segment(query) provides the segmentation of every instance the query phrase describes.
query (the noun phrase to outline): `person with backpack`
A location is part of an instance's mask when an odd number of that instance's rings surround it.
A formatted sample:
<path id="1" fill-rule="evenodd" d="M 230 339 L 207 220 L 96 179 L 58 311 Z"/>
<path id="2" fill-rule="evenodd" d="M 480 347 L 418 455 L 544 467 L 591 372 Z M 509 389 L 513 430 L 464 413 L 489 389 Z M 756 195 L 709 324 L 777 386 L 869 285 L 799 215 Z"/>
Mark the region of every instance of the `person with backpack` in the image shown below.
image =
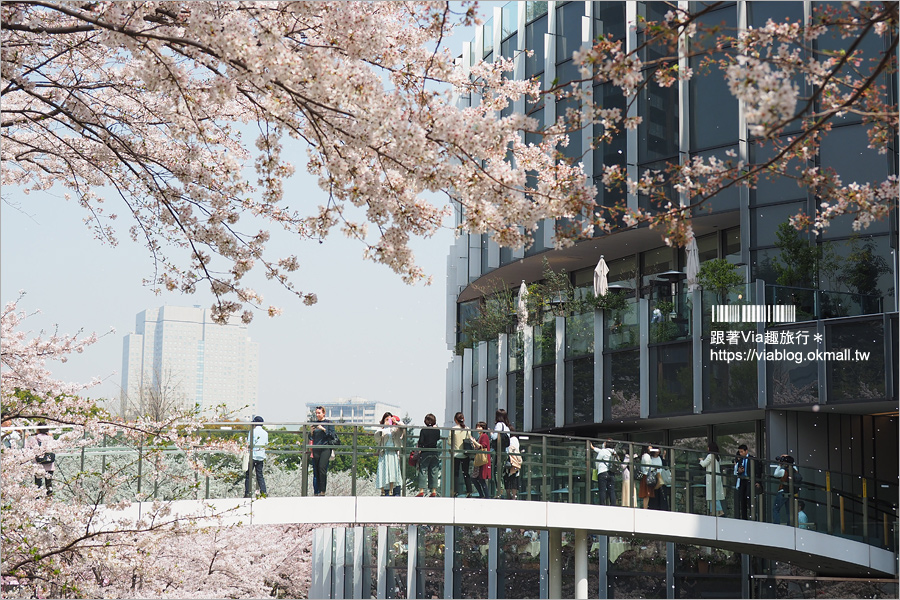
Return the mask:
<path id="1" fill-rule="evenodd" d="M 622 469 L 621 463 L 615 449 L 615 444 L 611 439 L 607 439 L 599 448 L 591 444 L 591 448 L 595 453 L 596 466 L 600 505 L 604 505 L 613 506 L 617 504 L 617 500 L 615 486 L 615 479 Z"/>
<path id="2" fill-rule="evenodd" d="M 505 465 L 505 460 L 504 453 L 510 445 L 511 429 L 508 418 L 507 410 L 500 408 L 495 411 L 495 421 L 494 430 L 490 437 L 492 446 L 496 453 L 496 458 L 493 463 L 496 465 Z M 495 481 L 495 488 L 497 491 L 497 497 L 500 497 L 506 493 L 502 490 L 505 484 L 503 477 L 502 469 L 494 469 Z"/>
<path id="3" fill-rule="evenodd" d="M 774 478 L 779 479 L 779 485 L 773 502 L 772 517 L 773 524 L 781 524 L 781 508 L 788 504 L 788 500 L 791 492 L 791 479 L 793 482 L 793 493 L 797 494 L 802 478 L 797 468 L 794 464 L 794 458 L 788 454 L 783 454 L 776 459 L 777 465 L 773 474 Z M 790 514 L 788 520 L 790 525 Z"/>

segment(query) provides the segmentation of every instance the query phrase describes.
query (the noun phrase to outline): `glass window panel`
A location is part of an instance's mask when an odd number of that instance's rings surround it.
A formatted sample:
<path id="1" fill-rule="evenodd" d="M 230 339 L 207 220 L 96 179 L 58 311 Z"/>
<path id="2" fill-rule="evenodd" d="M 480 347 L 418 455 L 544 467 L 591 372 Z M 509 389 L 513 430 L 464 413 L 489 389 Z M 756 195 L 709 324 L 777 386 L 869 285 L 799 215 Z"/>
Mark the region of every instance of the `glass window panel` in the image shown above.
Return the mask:
<path id="1" fill-rule="evenodd" d="M 497 578 L 499 592 L 498 597 L 505 598 L 538 598 L 540 594 L 541 571 L 540 566 L 540 554 L 534 551 L 539 544 L 538 539 L 539 535 L 537 531 L 526 531 L 518 529 L 506 529 L 500 528 L 498 531 L 500 552 L 498 558 Z"/>
<path id="2" fill-rule="evenodd" d="M 817 344 L 813 337 L 816 332 L 814 327 L 788 328 L 773 330 L 779 332 L 779 344 L 766 344 L 767 360 L 767 375 L 768 401 L 770 406 L 777 406 L 818 403 L 818 365 L 816 360 L 808 360 L 808 352 L 817 350 Z"/>
<path id="3" fill-rule="evenodd" d="M 820 269 L 820 284 L 823 289 L 839 291 L 866 296 L 869 300 L 854 299 L 853 301 L 871 304 L 864 313 L 878 312 L 879 299 L 891 299 L 894 295 L 893 282 L 889 259 L 892 251 L 889 236 L 854 236 L 847 240 L 836 242 L 826 242 L 822 244 L 826 249 L 823 265 Z"/>
<path id="4" fill-rule="evenodd" d="M 506 58 L 514 58 L 517 50 L 518 50 L 518 38 L 515 32 L 513 35 L 501 42 L 501 55 Z"/>
<path id="5" fill-rule="evenodd" d="M 525 63 L 525 75 L 527 79 L 544 72 L 545 64 L 545 56 L 544 37 L 548 30 L 548 18 L 546 16 L 526 25 L 525 49 L 532 51 L 532 56 L 526 56 Z"/>
<path id="6" fill-rule="evenodd" d="M 716 66 L 703 69 L 701 64 L 707 57 L 692 57 L 690 61 L 690 68 L 696 73 L 689 82 L 690 112 L 690 146 L 692 150 L 708 148 L 734 142 L 739 137 L 738 118 L 738 100 L 730 93 L 724 73 Z M 718 60 L 724 57 L 724 53 L 714 53 L 709 58 Z"/>
<path id="7" fill-rule="evenodd" d="M 782 1 L 775 3 L 768 1 L 751 1 L 747 3 L 748 9 L 748 23 L 753 29 L 758 29 L 766 25 L 767 21 L 782 22 L 787 21 L 803 23 L 804 17 L 803 2 L 795 1 Z"/>
<path id="8" fill-rule="evenodd" d="M 664 205 L 671 203 L 676 206 L 681 202 L 670 180 L 668 169 L 670 164 L 666 161 L 660 161 L 655 163 L 650 163 L 642 166 L 639 171 L 639 177 L 643 177 L 650 170 L 655 171 L 663 177 L 663 182 L 654 189 L 652 197 L 641 193 L 638 197 L 638 203 L 639 207 L 654 213 L 658 211 L 660 202 Z"/>
<path id="9" fill-rule="evenodd" d="M 526 23 L 547 14 L 548 10 L 548 1 L 528 1 L 526 4 Z"/>
<path id="10" fill-rule="evenodd" d="M 678 151 L 679 132 L 678 113 L 678 91 L 677 86 L 662 88 L 656 85 L 648 85 L 639 92 L 638 101 L 638 114 L 643 118 L 638 127 L 638 160 L 640 164 L 674 157 Z"/>
<path id="11" fill-rule="evenodd" d="M 555 427 L 555 364 L 535 368 L 533 378 L 533 406 L 534 410 L 533 421 L 533 429 L 547 429 Z"/>
<path id="12" fill-rule="evenodd" d="M 642 266 L 641 271 L 641 287 L 642 297 L 667 297 L 671 295 L 670 285 L 667 281 L 659 280 L 656 274 L 675 269 L 675 249 L 668 247 L 662 247 L 641 253 Z"/>
<path id="13" fill-rule="evenodd" d="M 625 10 L 625 3 L 621 2 L 601 1 L 594 1 L 594 16 L 597 21 L 597 33 L 614 40 L 624 40 L 626 35 Z"/>
<path id="14" fill-rule="evenodd" d="M 751 205 L 758 204 L 766 204 L 789 200 L 806 199 L 807 192 L 805 187 L 798 186 L 796 180 L 786 176 L 776 175 L 760 174 L 755 188 L 750 190 L 750 199 Z M 770 142 L 762 146 L 759 141 L 754 141 L 749 144 L 750 162 L 754 165 L 762 165 L 776 155 Z M 795 173 L 802 165 L 793 159 L 788 166 L 788 174 Z"/>
<path id="15" fill-rule="evenodd" d="M 650 415 L 688 413 L 693 410 L 693 368 L 691 344 L 670 344 L 663 346 L 653 346 L 650 350 L 650 364 L 656 366 L 650 370 Z"/>
<path id="16" fill-rule="evenodd" d="M 524 428 L 524 377 L 521 370 L 516 372 L 509 373 L 507 378 L 508 386 L 508 400 L 507 409 L 512 431 L 522 431 Z"/>
<path id="17" fill-rule="evenodd" d="M 488 562 L 486 556 L 482 557 L 480 549 L 489 543 L 488 527 L 476 527 L 456 526 L 454 533 L 454 538 L 453 568 L 454 572 L 452 597 L 464 599 L 473 598 L 479 598 L 484 595 L 482 591 L 488 588 Z"/>
<path id="18" fill-rule="evenodd" d="M 478 314 L 479 300 L 474 300 L 458 304 L 458 311 L 457 343 L 469 343 L 469 336 L 463 333 L 467 322 Z"/>
<path id="19" fill-rule="evenodd" d="M 556 334 L 555 317 L 549 317 L 545 322 L 533 328 L 533 350 L 534 364 L 537 365 L 555 363 L 556 357 Z"/>
<path id="20" fill-rule="evenodd" d="M 502 8 L 502 21 L 501 38 L 505 39 L 506 38 L 517 30 L 518 14 L 518 3 L 514 2 L 507 2 Z"/>
<path id="21" fill-rule="evenodd" d="M 594 396 L 593 357 L 589 356 L 565 362 L 566 379 L 565 384 L 566 424 L 582 424 L 594 422 L 593 403 Z"/>
<path id="22" fill-rule="evenodd" d="M 417 559 L 417 590 L 421 598 L 440 598 L 444 597 L 443 587 L 445 530 L 444 526 L 430 525 L 419 525 L 416 538 L 418 547 L 416 555 Z M 343 597 L 352 597 L 352 590 Z M 352 584 L 352 576 L 346 579 Z M 348 560 L 346 564 L 352 564 L 352 560 Z"/>
<path id="23" fill-rule="evenodd" d="M 659 42 L 645 45 L 646 38 L 639 28 L 638 39 L 637 41 L 639 46 L 644 45 L 641 55 L 641 60 L 645 63 L 649 63 L 668 56 L 668 49 L 664 43 Z M 671 9 L 667 3 L 663 2 L 640 2 L 638 5 L 638 15 L 648 21 L 664 21 L 666 13 Z"/>
<path id="24" fill-rule="evenodd" d="M 727 229 L 724 233 L 724 250 L 726 257 L 738 257 L 739 259 L 741 248 L 741 233 L 739 227 Z"/>
<path id="25" fill-rule="evenodd" d="M 707 200 L 695 210 L 695 214 L 707 214 L 710 210 L 715 211 L 737 210 L 740 206 L 740 188 L 737 186 L 732 186 L 722 190 L 712 197 Z M 737 145 L 730 148 L 721 148 L 704 152 L 695 153 L 691 156 L 699 156 L 708 162 L 710 157 L 715 157 L 720 160 L 724 160 L 729 159 L 725 153 L 729 149 L 737 151 Z M 727 178 L 726 183 L 732 181 Z M 697 200 L 692 199 L 692 202 Z"/>
<path id="26" fill-rule="evenodd" d="M 483 27 L 484 35 L 484 57 L 486 62 L 492 62 L 493 40 L 493 18 L 489 18 L 485 23 Z"/>
<path id="27" fill-rule="evenodd" d="M 614 420 L 627 419 L 637 419 L 640 415 L 640 353 L 638 349 L 611 353 L 604 355 L 604 392 L 607 417 Z"/>
<path id="28" fill-rule="evenodd" d="M 487 399 L 486 412 L 489 421 L 493 418 L 499 405 L 498 402 L 498 382 L 497 378 L 487 379 Z"/>
<path id="29" fill-rule="evenodd" d="M 637 274 L 637 255 L 632 255 L 623 258 L 607 261 L 607 265 L 609 269 L 608 278 L 608 285 L 617 285 L 625 287 L 632 291 L 635 289 Z"/>
<path id="30" fill-rule="evenodd" d="M 594 348 L 593 330 L 594 326 L 594 312 L 589 312 L 570 316 L 566 318 L 566 358 L 574 358 L 593 354 Z"/>
<path id="31" fill-rule="evenodd" d="M 703 236 L 697 237 L 698 254 L 699 260 L 701 264 L 706 261 L 718 258 L 718 233 L 714 233 Z"/>
<path id="32" fill-rule="evenodd" d="M 508 336 L 508 372 L 522 370 L 524 365 L 523 356 L 523 335 L 519 330 Z"/>
<path id="33" fill-rule="evenodd" d="M 597 176 L 602 175 L 604 166 L 620 165 L 624 167 L 626 158 L 626 136 L 624 132 L 620 132 L 594 152 L 594 169 Z M 626 100 L 621 90 L 610 83 L 593 87 L 594 102 L 603 108 L 619 108 L 624 116 L 626 110 Z M 603 127 L 599 124 L 594 126 L 594 136 L 600 137 L 603 133 Z"/>
<path id="34" fill-rule="evenodd" d="M 751 409 L 757 407 L 757 363 L 755 359 L 747 361 L 731 361 L 711 355 L 711 351 L 721 350 L 734 351 L 734 347 L 711 346 L 709 339 L 703 339 L 703 358 L 704 410 L 720 410 Z M 736 350 L 745 351 L 752 346 L 748 344 L 741 344 Z"/>
<path id="35" fill-rule="evenodd" d="M 751 247 L 757 247 L 772 246 L 776 243 L 778 226 L 800 212 L 805 208 L 805 203 L 790 203 L 757 208 L 752 210 L 753 218 L 751 232 Z"/>
<path id="36" fill-rule="evenodd" d="M 580 49 L 582 28 L 581 19 L 585 14 L 585 5 L 581 2 L 570 2 L 557 8 L 557 22 L 556 49 L 556 60 L 561 62 L 571 59 L 574 52 Z"/>
<path id="37" fill-rule="evenodd" d="M 828 402 L 837 401 L 870 401 L 886 399 L 885 374 L 884 331 L 882 319 L 849 323 L 835 323 L 830 326 L 826 338 L 828 340 L 827 349 L 834 353 L 833 358 L 827 360 L 826 371 L 828 375 Z"/>

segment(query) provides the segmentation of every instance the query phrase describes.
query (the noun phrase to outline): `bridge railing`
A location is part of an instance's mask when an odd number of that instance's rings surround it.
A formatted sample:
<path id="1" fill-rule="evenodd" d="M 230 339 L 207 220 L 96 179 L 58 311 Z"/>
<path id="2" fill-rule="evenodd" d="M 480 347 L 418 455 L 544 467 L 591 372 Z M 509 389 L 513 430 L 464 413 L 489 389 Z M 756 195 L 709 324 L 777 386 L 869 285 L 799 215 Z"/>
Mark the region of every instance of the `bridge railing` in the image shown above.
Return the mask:
<path id="1" fill-rule="evenodd" d="M 707 450 L 656 445 L 663 466 L 641 464 L 652 456 L 635 442 L 615 441 L 617 471 L 611 476 L 618 506 L 644 507 L 648 481 L 655 472 L 664 483 L 654 484 L 647 508 L 741 519 L 740 499 L 748 489 L 746 518 L 772 523 L 776 515 L 783 524 L 848 538 L 897 551 L 898 483 L 795 465 L 796 476 L 784 480 L 774 477 L 779 463 L 756 458 L 748 462 L 749 473 L 736 475 L 733 454 L 718 456 L 718 469 L 700 466 Z M 247 465 L 243 455 L 249 453 L 249 423 L 223 423 L 195 432 L 201 442 L 187 449 L 174 446 L 144 445 L 115 435 L 86 441 L 81 449 L 57 452 L 55 482 L 57 498 L 79 496 L 87 500 L 107 503 L 115 501 L 232 498 L 245 496 Z M 462 466 L 472 471 L 475 456 L 489 456 L 492 476 L 484 482 L 488 496 L 533 501 L 599 504 L 600 486 L 608 476 L 598 476 L 595 448 L 600 448 L 602 440 L 559 435 L 512 432 L 519 442 L 522 462 L 514 492 L 506 489 L 508 451 L 498 436 L 490 449 L 451 448 L 451 428 L 442 428 L 437 454 L 440 458 L 440 496 L 466 496 L 468 492 Z M 379 461 L 386 454 L 399 460 L 402 481 L 396 482 L 402 495 L 417 495 L 417 468 L 409 465 L 409 453 L 416 449 L 420 427 L 405 427 L 400 448 L 379 449 L 374 431 L 379 425 L 336 425 L 340 444 L 315 448 L 334 451 L 329 466 L 327 495 L 381 495 L 374 483 Z M 269 496 L 313 496 L 311 457 L 311 423 L 265 423 L 269 435 L 264 470 Z M 101 485 L 107 478 L 115 478 L 116 486 Z M 255 478 L 250 476 L 251 495 L 255 495 Z M 231 449 L 216 447 L 231 442 Z M 476 485 L 470 495 L 477 496 Z"/>

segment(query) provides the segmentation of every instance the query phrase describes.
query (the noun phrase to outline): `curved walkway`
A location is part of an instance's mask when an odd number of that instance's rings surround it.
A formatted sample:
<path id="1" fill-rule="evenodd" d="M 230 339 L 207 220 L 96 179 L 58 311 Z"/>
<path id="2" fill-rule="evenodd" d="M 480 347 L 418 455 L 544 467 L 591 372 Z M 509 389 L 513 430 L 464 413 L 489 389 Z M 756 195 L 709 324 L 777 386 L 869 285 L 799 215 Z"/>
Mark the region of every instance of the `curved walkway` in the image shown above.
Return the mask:
<path id="1" fill-rule="evenodd" d="M 893 552 L 832 535 L 780 525 L 689 514 L 628 508 L 550 502 L 438 498 L 380 497 L 352 497 L 275 497 L 252 501 L 243 499 L 176 501 L 167 504 L 174 514 L 194 515 L 201 513 L 221 515 L 223 524 L 240 523 L 255 525 L 294 523 L 364 525 L 412 524 L 482 526 L 507 528 L 582 530 L 609 536 L 638 536 L 679 543 L 705 545 L 792 563 L 803 568 L 830 575 L 897 577 L 897 557 Z M 139 517 L 149 511 L 152 503 L 135 503 L 120 512 L 106 509 L 109 519 L 102 519 L 110 526 L 116 516 Z"/>

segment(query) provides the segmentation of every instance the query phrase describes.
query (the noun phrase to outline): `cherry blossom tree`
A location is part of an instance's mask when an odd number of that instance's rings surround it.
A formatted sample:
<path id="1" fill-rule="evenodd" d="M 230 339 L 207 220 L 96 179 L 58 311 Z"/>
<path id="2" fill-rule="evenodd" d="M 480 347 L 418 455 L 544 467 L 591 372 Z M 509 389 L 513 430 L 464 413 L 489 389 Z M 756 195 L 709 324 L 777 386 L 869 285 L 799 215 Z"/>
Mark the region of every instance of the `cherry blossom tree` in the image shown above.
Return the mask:
<path id="1" fill-rule="evenodd" d="M 715 4 L 693 15 L 674 4 L 663 21 L 640 23 L 640 47 L 625 53 L 622 40 L 603 38 L 577 55 L 585 79 L 620 87 L 629 104 L 625 111 L 595 103 L 581 82 L 544 89 L 541 81 L 512 81 L 510 59 L 477 64 L 465 75 L 441 43 L 458 24 L 472 24 L 476 8 L 466 4 L 436 2 L 264 3 L 220 2 L 9 2 L 2 6 L 2 181 L 34 192 L 60 186 L 84 206 L 98 237 L 115 244 L 113 197 L 131 218 L 130 236 L 144 243 L 158 265 L 149 284 L 190 293 L 203 283 L 214 292 L 217 318 L 262 305 L 261 295 L 243 284 L 246 273 L 257 268 L 311 304 L 316 294 L 296 288 L 292 275 L 303 257 L 273 257 L 266 252 L 269 230 L 247 231 L 241 224 L 254 217 L 303 239 L 325 239 L 335 228 L 365 244 L 364 257 L 388 265 L 410 283 L 425 278 L 408 246 L 412 236 L 431 236 L 442 224 L 449 209 L 422 199 L 425 191 L 448 193 L 461 204 L 464 230 L 490 234 L 503 246 L 522 246 L 544 218 L 577 224 L 556 232 L 560 245 L 603 231 L 650 222 L 669 244 L 683 244 L 689 236 L 692 211 L 727 186 L 754 185 L 760 176 L 786 175 L 815 190 L 823 202 L 818 214 L 796 218 L 823 228 L 835 215 L 854 214 L 859 228 L 887 215 L 897 181 L 845 183 L 835 173 L 808 166 L 822 133 L 844 114 L 859 113 L 869 127 L 871 146 L 885 152 L 896 133 L 897 109 L 889 101 L 884 78 L 896 67 L 897 5 L 891 2 L 853 2 L 818 13 L 810 23 L 771 23 L 757 30 L 727 31 L 702 25 L 702 18 Z M 603 126 L 598 144 L 641 122 L 630 106 L 643 86 L 667 86 L 694 75 L 679 59 L 707 55 L 707 67 L 721 68 L 733 94 L 746 104 L 750 133 L 773 146 L 772 158 L 753 166 L 728 157 L 697 158 L 633 179 L 621 168 L 607 165 L 602 183 L 652 197 L 656 210 L 595 206 L 596 189 L 586 180 L 579 160 L 563 160 L 558 152 L 581 127 Z M 286 199 L 283 187 L 296 167 L 283 158 L 284 144 L 305 143 L 308 170 L 316 176 L 328 199 L 317 208 Z M 576 104 L 547 128 L 518 113 L 500 118 L 498 112 L 523 95 L 533 102 L 543 93 L 572 98 Z M 817 50 L 811 43 L 833 30 L 849 41 L 838 51 Z M 876 57 L 863 54 L 859 40 L 870 35 L 887 41 Z M 478 97 L 471 107 L 457 108 L 452 91 Z M 813 92 L 803 98 L 795 81 L 803 77 Z M 787 125 L 799 123 L 799 133 L 784 136 Z M 538 134 L 539 143 L 525 143 L 524 133 Z M 256 138 L 251 145 L 242 136 L 253 129 Z"/>
<path id="2" fill-rule="evenodd" d="M 201 509 L 199 514 L 173 514 L 168 502 L 155 502 L 138 518 L 123 516 L 109 517 L 104 509 L 123 507 L 133 500 L 146 500 L 148 495 L 132 488 L 135 478 L 132 460 L 120 465 L 110 463 L 104 472 L 71 458 L 62 469 L 66 455 L 75 455 L 104 436 L 113 437 L 120 446 L 140 445 L 144 464 L 160 464 L 165 450 L 180 449 L 182 470 L 163 470 L 171 499 L 188 494 L 197 486 L 194 474 L 209 472 L 194 451 L 201 446 L 236 454 L 239 445 L 232 441 L 212 443 L 193 435 L 200 423 L 190 422 L 114 421 L 90 399 L 81 399 L 77 394 L 91 385 L 67 384 L 54 380 L 48 368 L 49 361 L 64 361 L 72 352 L 80 352 L 98 339 L 94 334 L 85 337 L 28 332 L 28 314 L 18 307 L 18 301 L 6 304 L 0 317 L 0 407 L 5 427 L 26 427 L 24 434 L 30 436 L 36 423 L 60 429 L 49 447 L 18 443 L 2 446 L 2 476 L 0 480 L 2 546 L 0 569 L 5 594 L 33 597 L 79 597 L 104 595 L 103 587 L 130 585 L 146 573 L 141 565 L 160 549 L 178 545 L 178 537 L 204 534 L 192 526 L 198 515 L 216 519 L 225 515 Z M 43 465 L 36 463 L 37 456 L 49 451 L 56 454 L 57 462 L 52 495 L 35 485 L 35 476 L 44 477 Z M 132 586 L 132 597 L 162 594 L 155 586 L 141 592 Z M 151 580 L 160 573 L 145 574 Z M 125 597 L 125 592 L 111 594 Z"/>

